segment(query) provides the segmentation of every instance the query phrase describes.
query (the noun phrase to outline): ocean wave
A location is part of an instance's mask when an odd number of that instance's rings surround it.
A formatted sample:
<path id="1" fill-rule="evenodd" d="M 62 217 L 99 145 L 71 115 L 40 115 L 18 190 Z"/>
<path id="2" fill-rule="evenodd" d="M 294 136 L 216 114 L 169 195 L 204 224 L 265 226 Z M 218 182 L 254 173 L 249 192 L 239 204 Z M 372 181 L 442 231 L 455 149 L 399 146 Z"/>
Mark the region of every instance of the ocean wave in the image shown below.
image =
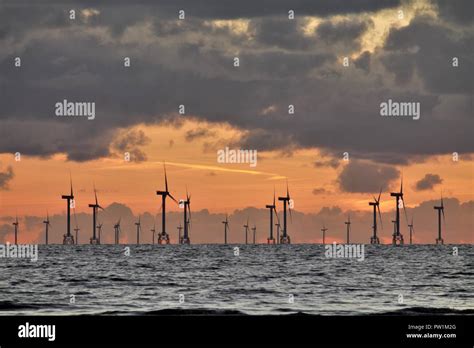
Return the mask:
<path id="1" fill-rule="evenodd" d="M 398 310 L 376 314 L 377 315 L 474 315 L 474 309 L 456 309 L 444 307 L 409 307 Z"/>

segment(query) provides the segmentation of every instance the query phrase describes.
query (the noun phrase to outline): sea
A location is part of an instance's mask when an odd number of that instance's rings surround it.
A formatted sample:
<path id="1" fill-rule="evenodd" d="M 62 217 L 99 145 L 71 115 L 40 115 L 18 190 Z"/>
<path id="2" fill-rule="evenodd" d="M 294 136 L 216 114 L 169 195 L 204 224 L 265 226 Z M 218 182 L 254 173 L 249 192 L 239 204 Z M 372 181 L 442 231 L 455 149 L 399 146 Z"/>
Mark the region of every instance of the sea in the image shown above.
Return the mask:
<path id="1" fill-rule="evenodd" d="M 280 245 L 204 245 L 39 245 L 38 260 L 6 258 L 0 259 L 0 315 L 214 315 L 282 315 L 297 314 L 320 315 L 386 315 L 461 314 L 474 315 L 474 245 L 408 245 L 402 246 L 380 245 L 364 245 L 365 259 L 327 257 L 325 246 L 320 244 Z"/>

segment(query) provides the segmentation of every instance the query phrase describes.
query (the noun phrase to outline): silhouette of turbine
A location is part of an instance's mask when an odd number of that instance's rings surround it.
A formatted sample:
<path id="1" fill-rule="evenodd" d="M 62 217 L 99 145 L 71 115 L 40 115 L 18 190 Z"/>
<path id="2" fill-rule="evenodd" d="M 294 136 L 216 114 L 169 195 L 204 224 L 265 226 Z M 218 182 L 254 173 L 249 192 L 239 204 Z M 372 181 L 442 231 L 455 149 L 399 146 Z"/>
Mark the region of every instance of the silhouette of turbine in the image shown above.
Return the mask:
<path id="1" fill-rule="evenodd" d="M 290 236 L 288 235 L 287 226 L 287 205 L 290 201 L 291 200 L 289 192 L 288 183 L 287 181 L 287 192 L 285 197 L 278 197 L 278 201 L 283 201 L 283 214 L 284 212 L 283 219 L 283 235 L 282 235 L 280 240 L 280 244 L 290 244 L 291 242 Z M 292 221 L 291 207 L 289 207 L 290 218 Z"/>
<path id="2" fill-rule="evenodd" d="M 270 225 L 269 236 L 267 240 L 267 244 L 275 244 L 275 239 L 273 236 L 273 214 L 274 212 L 276 216 L 279 221 L 278 216 L 276 209 L 276 204 L 275 191 L 274 189 L 273 203 L 270 205 L 266 205 L 266 208 L 269 209 L 270 217 Z"/>
<path id="3" fill-rule="evenodd" d="M 442 219 L 445 224 L 445 219 L 444 208 L 443 197 L 441 193 L 441 202 L 440 206 L 434 206 L 434 209 L 437 210 L 438 214 L 438 236 L 436 239 L 436 244 L 439 245 L 443 245 L 444 243 L 444 241 L 442 237 L 442 232 L 441 221 Z"/>
<path id="4" fill-rule="evenodd" d="M 380 241 L 377 235 L 377 211 L 378 211 L 380 223 L 383 230 L 383 227 L 380 209 L 380 199 L 382 191 L 381 187 L 378 198 L 375 198 L 375 196 L 373 196 L 374 200 L 373 202 L 369 202 L 369 206 L 373 206 L 373 234 L 370 239 L 370 243 L 373 244 L 380 244 Z"/>
<path id="5" fill-rule="evenodd" d="M 75 206 L 74 197 L 73 191 L 72 178 L 70 174 L 70 194 L 68 195 L 62 195 L 62 199 L 65 199 L 67 202 L 67 231 L 65 235 L 63 235 L 63 244 L 66 245 L 71 245 L 75 244 L 74 239 L 74 238 L 71 234 L 70 226 L 71 216 L 70 212 L 71 206 L 71 202 L 74 202 L 73 205 L 73 209 Z"/>
<path id="6" fill-rule="evenodd" d="M 162 206 L 161 204 L 162 212 L 162 232 L 159 234 L 158 239 L 158 244 L 169 244 L 170 242 L 169 236 L 166 232 L 166 198 L 169 197 L 176 203 L 178 203 L 174 197 L 170 194 L 168 187 L 168 184 L 166 170 L 165 164 L 164 166 L 165 191 L 156 191 L 156 194 L 161 196 L 162 200 Z"/>

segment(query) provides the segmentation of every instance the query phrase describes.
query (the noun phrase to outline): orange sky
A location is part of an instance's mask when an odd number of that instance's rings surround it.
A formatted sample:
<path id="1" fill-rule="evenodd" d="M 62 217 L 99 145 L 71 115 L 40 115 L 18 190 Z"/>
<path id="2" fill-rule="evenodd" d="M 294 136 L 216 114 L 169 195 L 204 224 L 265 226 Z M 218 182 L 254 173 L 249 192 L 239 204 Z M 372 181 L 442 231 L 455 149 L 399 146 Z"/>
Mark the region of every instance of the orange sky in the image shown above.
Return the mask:
<path id="1" fill-rule="evenodd" d="M 318 157 L 318 150 L 301 150 L 288 157 L 276 152 L 258 152 L 258 165 L 254 169 L 247 164 L 217 164 L 216 150 L 203 152 L 203 144 L 215 139 L 200 139 L 187 142 L 184 134 L 191 129 L 204 126 L 218 133 L 220 138 L 229 139 L 238 136 L 239 132 L 223 126 L 213 126 L 188 122 L 178 129 L 167 126 L 141 126 L 152 141 L 142 149 L 147 153 L 148 161 L 139 163 L 127 162 L 119 158 L 111 158 L 79 163 L 66 161 L 62 154 L 48 159 L 42 159 L 24 156 L 17 163 L 11 155 L 0 155 L 2 166 L 13 166 L 15 176 L 9 185 L 9 190 L 1 192 L 1 206 L 3 215 L 27 214 L 44 215 L 47 209 L 52 213 L 62 213 L 66 207 L 60 196 L 68 192 L 69 174 L 71 170 L 75 190 L 78 212 L 89 212 L 88 204 L 93 202 L 92 190 L 94 183 L 99 192 L 100 202 L 105 205 L 115 202 L 124 202 L 137 213 L 146 211 L 153 212 L 159 209 L 160 203 L 155 191 L 163 187 L 163 159 L 167 162 L 170 189 L 176 198 L 184 197 L 186 185 L 194 198 L 193 207 L 197 210 L 206 208 L 213 212 L 228 212 L 249 206 L 262 207 L 272 199 L 273 188 L 282 196 L 285 191 L 285 183 L 287 177 L 291 194 L 295 202 L 295 209 L 304 212 L 316 212 L 324 206 L 338 205 L 341 209 L 370 210 L 367 201 L 372 197 L 367 194 L 357 194 L 341 193 L 335 180 L 339 171 L 329 167 L 315 168 L 312 164 Z M 438 199 L 441 189 L 446 197 L 455 197 L 464 202 L 474 199 L 473 162 L 469 161 L 452 162 L 450 155 L 430 159 L 426 162 L 401 168 L 405 179 L 405 195 L 408 208 L 426 200 Z M 413 192 L 413 183 L 429 172 L 436 172 L 444 179 L 443 184 L 435 190 Z M 381 205 L 383 211 L 392 210 L 393 201 L 384 192 Z M 317 187 L 324 188 L 331 193 L 315 196 L 312 192 Z M 179 208 L 170 206 L 171 210 Z"/>

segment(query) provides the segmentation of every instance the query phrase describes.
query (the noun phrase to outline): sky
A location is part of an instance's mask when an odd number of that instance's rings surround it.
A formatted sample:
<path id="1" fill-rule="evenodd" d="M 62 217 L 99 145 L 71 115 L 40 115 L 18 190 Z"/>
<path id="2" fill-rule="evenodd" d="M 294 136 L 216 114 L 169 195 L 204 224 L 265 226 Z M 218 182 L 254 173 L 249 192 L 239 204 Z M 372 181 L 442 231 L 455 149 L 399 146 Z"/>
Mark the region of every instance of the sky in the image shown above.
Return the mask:
<path id="1" fill-rule="evenodd" d="M 434 243 L 437 231 L 437 216 L 434 207 L 443 195 L 445 207 L 444 235 L 446 243 L 474 243 L 474 155 L 473 126 L 474 2 L 466 0 L 448 1 L 309 1 L 305 0 L 215 1 L 112 2 L 14 1 L 0 1 L 0 242 L 12 241 L 15 215 L 20 219 L 20 242 L 44 242 L 44 218 L 48 213 L 52 222 L 50 241 L 60 242 L 65 231 L 66 202 L 59 196 L 68 193 L 71 177 L 76 199 L 76 218 L 84 244 L 91 235 L 91 209 L 96 188 L 100 204 L 107 209 L 98 216 L 104 227 L 104 241 L 113 242 L 113 224 L 122 217 L 122 242 L 134 242 L 135 222 L 141 215 L 143 242 L 150 242 L 153 223 L 159 227 L 161 202 L 155 191 L 164 189 L 163 165 L 165 161 L 171 193 L 178 199 L 190 192 L 192 213 L 191 242 L 212 243 L 223 242 L 223 219 L 229 213 L 231 242 L 240 243 L 245 237 L 242 225 L 248 220 L 257 227 L 257 240 L 265 243 L 269 228 L 267 204 L 272 204 L 273 195 L 285 196 L 287 184 L 295 206 L 288 229 L 294 243 L 321 242 L 321 226 L 329 227 L 326 241 L 345 241 L 345 220 L 351 215 L 353 242 L 369 242 L 372 223 L 370 202 L 382 188 L 381 203 L 383 230 L 378 231 L 383 243 L 391 240 L 395 203 L 389 193 L 398 190 L 403 176 L 406 213 L 402 217 L 402 233 L 407 237 L 407 223 L 414 219 L 416 243 Z M 380 104 L 388 101 L 420 103 L 420 117 L 381 117 Z M 95 118 L 57 116 L 55 104 L 62 101 L 95 103 Z M 217 153 L 224 148 L 257 151 L 257 165 L 218 162 Z M 168 227 L 173 239 L 182 217 L 182 209 L 169 201 Z M 123 66 L 128 56 L 131 66 Z"/>

